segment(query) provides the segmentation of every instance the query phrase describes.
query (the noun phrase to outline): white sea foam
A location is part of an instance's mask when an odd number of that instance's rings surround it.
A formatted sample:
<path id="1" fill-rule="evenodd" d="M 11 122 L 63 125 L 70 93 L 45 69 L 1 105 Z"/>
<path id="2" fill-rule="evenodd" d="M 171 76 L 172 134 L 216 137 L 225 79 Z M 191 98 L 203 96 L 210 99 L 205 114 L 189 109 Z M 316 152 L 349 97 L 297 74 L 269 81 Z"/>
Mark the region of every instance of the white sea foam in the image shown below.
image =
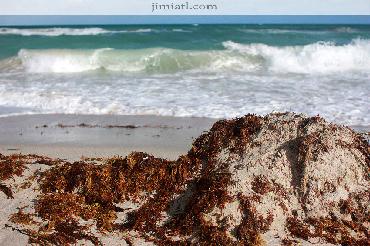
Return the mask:
<path id="1" fill-rule="evenodd" d="M 260 34 L 307 34 L 318 35 L 325 34 L 329 31 L 325 30 L 303 30 L 287 29 L 269 28 L 263 29 L 243 28 L 242 28 L 238 30 L 245 33 Z"/>
<path id="2" fill-rule="evenodd" d="M 100 69 L 110 71 L 136 73 L 173 73 L 191 70 L 214 71 L 220 71 L 259 72 L 309 74 L 327 74 L 351 72 L 359 72 L 370 73 L 370 40 L 357 39 L 346 45 L 337 45 L 326 42 L 320 42 L 302 46 L 271 46 L 263 44 L 241 44 L 230 41 L 224 42 L 224 50 L 195 51 L 160 48 L 129 50 L 104 49 L 90 50 L 71 50 L 65 49 L 57 50 L 53 49 L 47 50 L 28 50 L 24 49 L 19 52 L 16 65 L 21 64 L 27 72 L 38 73 L 71 73 L 91 71 Z M 0 62 L 0 69 L 5 66 L 4 62 Z"/>
<path id="3" fill-rule="evenodd" d="M 339 45 L 321 42 L 303 46 L 270 46 L 263 44 L 241 44 L 229 41 L 224 43 L 224 50 L 181 50 L 162 48 L 127 50 L 105 49 L 87 50 L 57 49 L 41 50 L 21 50 L 17 56 L 0 61 L 0 115 L 12 113 L 67 113 L 90 114 L 143 114 L 212 117 L 216 118 L 241 116 L 247 113 L 265 114 L 274 111 L 293 111 L 307 113 L 311 115 L 319 114 L 333 121 L 350 125 L 361 125 L 366 127 L 370 126 L 370 106 L 368 98 L 370 91 L 370 40 L 356 40 L 346 45 Z"/>
<path id="4" fill-rule="evenodd" d="M 249 28 L 243 28 L 237 29 L 240 31 L 245 33 L 270 34 L 301 34 L 318 35 L 322 35 L 335 32 L 344 33 L 354 33 L 359 31 L 358 29 L 350 27 L 337 27 L 339 28 L 329 29 L 305 29 L 307 30 L 301 29 L 292 29 L 272 28 L 263 28 L 259 29 Z"/>
<path id="5" fill-rule="evenodd" d="M 328 42 L 320 42 L 303 46 L 288 46 L 284 47 L 270 46 L 263 44 L 247 44 L 247 45 L 235 43 L 230 41 L 224 42 L 224 46 L 228 49 L 243 53 L 243 54 L 262 58 L 265 61 L 267 70 L 275 72 L 300 73 L 307 74 L 347 72 L 350 71 L 357 71 L 370 72 L 370 40 L 365 40 L 357 39 L 346 45 L 338 45 Z"/>
<path id="6" fill-rule="evenodd" d="M 188 30 L 185 30 L 180 28 L 175 28 L 171 30 L 174 32 L 184 32 L 188 33 L 192 31 Z"/>
<path id="7" fill-rule="evenodd" d="M 0 35 L 10 35 L 33 36 L 56 36 L 67 35 L 74 36 L 97 35 L 110 34 L 123 33 L 140 33 L 151 32 L 153 29 L 148 29 L 126 30 L 111 30 L 100 28 L 95 27 L 89 28 L 60 28 L 54 27 L 56 28 L 0 28 Z"/>
<path id="8" fill-rule="evenodd" d="M 248 58 L 236 53 L 228 51 L 186 51 L 162 48 L 127 50 L 117 50 L 106 48 L 108 49 L 86 50 L 29 50 L 23 49 L 18 53 L 18 57 L 26 71 L 34 73 L 70 73 L 83 72 L 101 69 L 109 71 L 137 73 L 173 73 L 190 70 L 206 69 L 238 68 L 242 68 L 246 69 L 249 63 Z M 251 64 L 252 68 L 255 65 Z"/>
<path id="9" fill-rule="evenodd" d="M 358 29 L 353 28 L 349 27 L 340 27 L 333 29 L 337 32 L 344 33 L 351 33 L 358 32 Z"/>
<path id="10" fill-rule="evenodd" d="M 313 78 L 305 76 L 265 76 L 233 75 L 224 77 L 205 73 L 182 76 L 177 75 L 134 77 L 128 77 L 123 75 L 109 76 L 71 74 L 67 76 L 63 75 L 32 74 L 19 78 L 9 75 L 7 83 L 3 77 L 0 87 L 0 115 L 5 113 L 1 111 L 1 107 L 18 108 L 12 112 L 25 114 L 36 113 L 106 114 L 180 116 L 191 116 L 219 118 L 240 116 L 248 113 L 265 114 L 273 111 L 291 111 L 307 113 L 311 115 L 319 114 L 331 120 L 350 125 L 370 126 L 370 109 L 367 95 L 369 94 L 369 80 L 360 80 L 356 78 L 344 78 L 340 76 Z"/>

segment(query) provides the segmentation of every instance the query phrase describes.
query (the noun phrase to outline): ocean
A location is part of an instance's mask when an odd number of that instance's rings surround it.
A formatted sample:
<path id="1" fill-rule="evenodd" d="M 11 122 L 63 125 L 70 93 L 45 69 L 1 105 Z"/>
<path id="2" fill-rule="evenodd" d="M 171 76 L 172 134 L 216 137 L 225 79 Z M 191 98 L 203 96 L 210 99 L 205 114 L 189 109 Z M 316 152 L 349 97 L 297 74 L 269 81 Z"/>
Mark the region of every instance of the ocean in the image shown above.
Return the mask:
<path id="1" fill-rule="evenodd" d="M 187 116 L 219 118 L 242 116 L 249 113 L 264 114 L 274 111 L 291 111 L 322 116 L 333 122 L 355 126 L 370 126 L 370 25 L 154 25 L 142 26 L 134 25 L 129 26 L 74 26 L 52 27 L 0 27 L 0 116 L 27 114 L 101 114 Z"/>

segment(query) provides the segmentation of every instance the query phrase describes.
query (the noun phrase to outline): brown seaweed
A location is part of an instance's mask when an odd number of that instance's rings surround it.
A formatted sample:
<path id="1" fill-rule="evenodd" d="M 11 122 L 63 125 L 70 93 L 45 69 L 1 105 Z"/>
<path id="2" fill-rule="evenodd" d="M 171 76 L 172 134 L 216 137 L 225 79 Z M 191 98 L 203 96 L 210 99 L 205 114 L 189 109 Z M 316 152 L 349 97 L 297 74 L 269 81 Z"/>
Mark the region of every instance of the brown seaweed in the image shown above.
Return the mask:
<path id="1" fill-rule="evenodd" d="M 74 244 L 80 240 L 87 240 L 98 246 L 102 242 L 89 231 L 92 225 L 96 226 L 101 233 L 115 232 L 122 233 L 125 243 L 132 244 L 126 233 L 134 230 L 142 237 L 159 245 L 264 245 L 262 234 L 268 231 L 274 218 L 271 213 L 266 216 L 259 215 L 253 205 L 266 193 L 273 192 L 286 199 L 288 192 L 272 180 L 268 180 L 263 176 L 256 176 L 252 183 L 253 196 L 245 196 L 241 194 L 232 198 L 226 188 L 231 185 L 231 175 L 228 162 L 219 162 L 217 156 L 226 149 L 234 155 L 241 156 L 248 146 L 258 146 L 259 143 L 252 141 L 253 137 L 259 134 L 263 118 L 251 114 L 241 118 L 217 121 L 212 128 L 197 139 L 188 153 L 175 161 L 170 161 L 139 152 L 134 152 L 126 157 L 100 158 L 86 158 L 74 163 L 33 155 L 4 156 L 0 154 L 0 161 L 5 164 L 0 169 L 0 180 L 6 180 L 21 175 L 27 164 L 40 163 L 51 167 L 47 170 L 38 174 L 37 179 L 41 193 L 34 202 L 35 214 L 27 214 L 20 210 L 11 216 L 11 222 L 21 225 L 34 225 L 37 229 L 11 227 L 29 236 L 29 243 L 65 245 Z M 346 245 L 369 245 L 369 234 L 363 224 L 369 218 L 366 208 L 355 206 L 356 196 L 340 204 L 342 213 L 350 215 L 353 221 L 341 220 L 334 218 L 312 218 L 302 221 L 295 215 L 288 219 L 287 227 L 293 237 L 308 240 L 315 236 L 327 242 Z M 236 199 L 239 201 L 242 220 L 232 233 L 237 242 L 227 233 L 228 225 L 226 219 L 217 219 L 216 224 L 206 220 L 204 215 L 210 213 L 216 208 L 224 208 L 226 204 Z M 316 133 L 297 140 L 298 165 L 303 169 L 307 159 L 316 153 L 328 150 Z M 128 212 L 125 220 L 117 221 L 118 214 L 124 211 L 119 204 L 130 201 L 140 204 L 138 209 Z M 358 138 L 355 147 L 365 155 L 369 154 L 368 144 Z M 320 120 L 318 117 L 313 117 L 301 123 L 301 130 L 307 125 Z M 286 245 L 293 245 L 298 241 L 285 237 L 282 242 Z M 173 212 L 173 207 L 180 201 L 183 207 Z M 37 217 L 44 222 L 41 226 L 33 219 Z M 323 184 L 329 190 L 336 189 L 329 184 Z M 359 237 L 354 237 L 349 231 L 358 232 Z M 287 209 L 285 204 L 280 200 L 280 207 Z M 168 218 L 164 218 L 162 214 L 169 214 Z M 79 127 L 89 127 L 89 125 L 79 125 Z"/>

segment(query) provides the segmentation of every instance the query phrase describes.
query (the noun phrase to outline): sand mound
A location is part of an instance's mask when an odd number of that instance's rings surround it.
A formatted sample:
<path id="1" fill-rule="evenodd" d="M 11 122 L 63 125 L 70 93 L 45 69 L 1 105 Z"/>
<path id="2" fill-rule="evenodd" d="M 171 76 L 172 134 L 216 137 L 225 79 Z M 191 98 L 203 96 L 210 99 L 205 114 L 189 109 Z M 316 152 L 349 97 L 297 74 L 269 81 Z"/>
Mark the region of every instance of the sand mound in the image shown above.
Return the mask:
<path id="1" fill-rule="evenodd" d="M 271 245 L 318 244 L 369 245 L 370 207 L 369 175 L 370 159 L 368 142 L 351 129 L 331 124 L 318 117 L 309 118 L 291 113 L 279 114 L 270 114 L 264 117 L 249 115 L 238 119 L 218 121 L 211 130 L 198 138 L 189 153 L 172 162 L 141 153 L 133 153 L 125 158 L 117 157 L 106 160 L 88 160 L 72 163 L 33 156 L 1 157 L 1 162 L 14 165 L 14 159 L 20 165 L 12 175 L 8 173 L 1 184 L 11 203 L 11 208 L 1 214 L 2 218 L 10 216 L 2 233 L 13 230 L 28 237 L 29 242 L 45 244 L 71 244 L 84 242 L 93 244 L 128 245 L 156 244 L 161 245 L 181 244 L 228 245 Z M 19 175 L 24 166 L 29 170 L 20 180 L 8 178 Z M 30 198 L 20 195 L 26 192 L 31 193 Z M 5 202 L 7 196 L 0 194 Z"/>
<path id="2" fill-rule="evenodd" d="M 249 242 L 256 242 L 258 232 L 262 240 L 271 244 L 279 244 L 293 242 L 299 238 L 307 240 L 312 243 L 334 243 L 351 244 L 356 242 L 361 245 L 368 243 L 369 216 L 369 146 L 358 135 L 348 128 L 342 127 L 327 123 L 319 117 L 305 118 L 301 115 L 287 114 L 272 114 L 259 119 L 260 127 L 251 134 L 243 135 L 244 131 L 249 128 L 233 126 L 242 138 L 248 141 L 243 144 L 234 144 L 240 148 L 236 153 L 234 149 L 224 148 L 218 152 L 215 158 L 218 167 L 224 166 L 228 171 L 231 177 L 227 185 L 227 195 L 233 197 L 221 207 L 216 207 L 204 215 L 213 226 L 221 227 L 220 221 L 226 220 L 228 225 L 226 231 L 229 236 L 237 241 L 243 239 Z M 251 117 L 246 117 L 236 121 L 244 122 Z M 239 136 L 230 141 L 239 141 Z"/>

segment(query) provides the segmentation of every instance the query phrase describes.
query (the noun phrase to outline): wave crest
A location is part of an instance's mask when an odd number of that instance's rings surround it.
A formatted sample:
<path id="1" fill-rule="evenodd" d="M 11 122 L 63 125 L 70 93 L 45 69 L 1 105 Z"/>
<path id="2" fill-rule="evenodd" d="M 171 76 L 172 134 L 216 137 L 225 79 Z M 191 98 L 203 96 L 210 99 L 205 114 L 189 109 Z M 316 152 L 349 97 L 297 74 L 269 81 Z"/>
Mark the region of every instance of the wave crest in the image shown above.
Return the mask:
<path id="1" fill-rule="evenodd" d="M 262 72 L 281 73 L 313 74 L 320 74 L 346 72 L 359 72 L 370 73 L 370 40 L 355 40 L 349 44 L 340 46 L 325 41 L 303 46 L 289 46 L 281 47 L 262 44 L 241 44 L 229 41 L 223 43 L 224 50 L 195 51 L 160 48 L 129 50 L 104 49 L 88 50 L 51 49 L 47 50 L 31 50 L 23 49 L 18 53 L 17 62 L 0 62 L 0 70 L 9 65 L 20 66 L 28 72 L 37 73 L 74 73 L 99 70 L 134 73 L 176 73 L 190 70 L 230 72 L 234 71 L 244 73 Z"/>
<path id="2" fill-rule="evenodd" d="M 87 28 L 54 28 L 0 28 L 0 35 L 10 35 L 33 36 L 60 36 L 64 35 L 75 36 L 98 35 L 108 34 L 125 33 L 132 33 L 151 32 L 153 29 L 148 29 L 126 30 L 111 30 L 100 28 L 95 27 Z"/>
<path id="3" fill-rule="evenodd" d="M 365 40 L 357 39 L 346 45 L 338 46 L 330 42 L 319 42 L 302 46 L 287 46 L 283 47 L 271 46 L 263 44 L 247 44 L 249 45 L 240 44 L 229 41 L 223 43 L 224 47 L 229 50 L 233 50 L 249 56 L 259 57 L 266 62 L 266 69 L 273 72 L 313 74 L 322 73 L 331 73 L 353 71 L 359 71 L 370 72 L 370 40 Z"/>
<path id="4" fill-rule="evenodd" d="M 29 50 L 23 49 L 18 53 L 18 57 L 21 61 L 22 65 L 28 72 L 39 73 L 70 73 L 83 72 L 97 70 L 103 70 L 119 72 L 144 73 L 174 73 L 183 71 L 203 69 L 211 70 L 226 69 L 243 69 L 254 70 L 258 63 L 249 58 L 242 55 L 237 52 L 229 51 L 186 51 L 173 49 L 161 48 L 130 50 L 118 50 L 107 48 L 106 49 L 88 50 Z"/>

